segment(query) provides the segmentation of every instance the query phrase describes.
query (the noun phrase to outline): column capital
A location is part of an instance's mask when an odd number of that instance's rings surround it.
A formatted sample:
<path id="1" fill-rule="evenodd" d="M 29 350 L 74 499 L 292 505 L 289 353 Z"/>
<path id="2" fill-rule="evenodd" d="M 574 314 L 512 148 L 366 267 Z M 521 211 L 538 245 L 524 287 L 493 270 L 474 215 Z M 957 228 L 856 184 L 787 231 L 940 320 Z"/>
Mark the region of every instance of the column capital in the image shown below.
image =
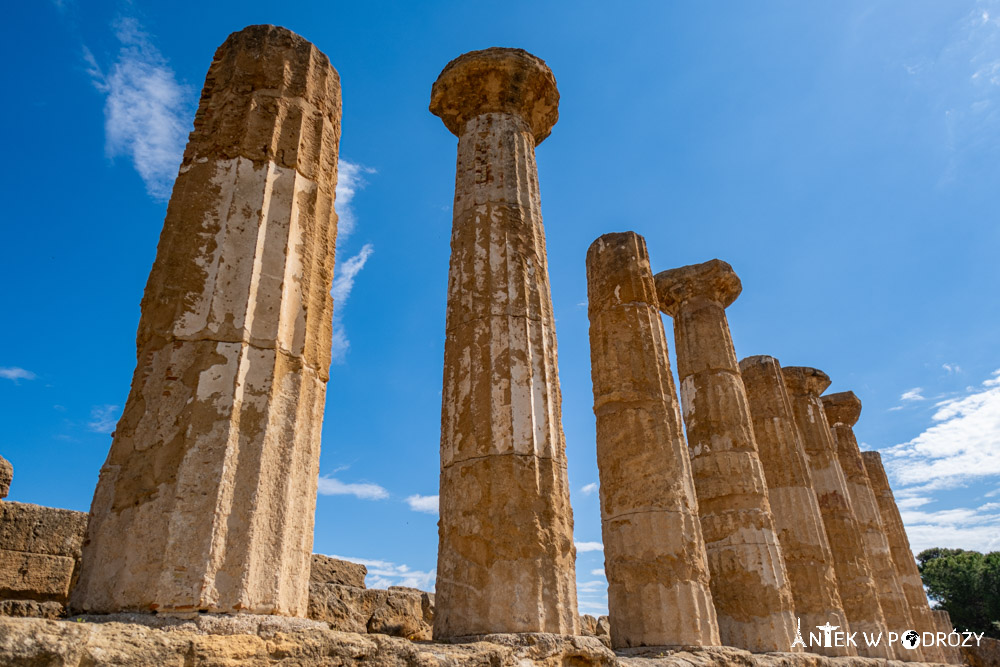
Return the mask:
<path id="1" fill-rule="evenodd" d="M 554 75 L 544 61 L 521 49 L 494 47 L 464 54 L 447 64 L 433 85 L 429 110 L 441 118 L 448 129 L 457 136 L 461 135 L 467 121 L 477 116 L 488 113 L 508 113 L 520 116 L 531 128 L 536 146 L 545 139 L 558 119 L 559 96 Z"/>
<path id="2" fill-rule="evenodd" d="M 821 397 L 825 413 L 831 426 L 838 424 L 842 424 L 846 426 L 852 426 L 856 424 L 860 417 L 862 406 L 860 399 L 851 390 L 827 395 Z"/>
<path id="3" fill-rule="evenodd" d="M 731 265 L 717 258 L 704 263 L 685 266 L 661 272 L 655 275 L 654 279 L 661 310 L 674 317 L 684 302 L 698 297 L 720 302 L 726 308 L 737 299 L 742 290 L 742 284 Z"/>
<path id="4" fill-rule="evenodd" d="M 808 367 L 792 367 L 782 367 L 782 373 L 786 387 L 790 393 L 810 395 L 818 398 L 829 386 L 832 382 L 828 375 L 819 369 Z"/>

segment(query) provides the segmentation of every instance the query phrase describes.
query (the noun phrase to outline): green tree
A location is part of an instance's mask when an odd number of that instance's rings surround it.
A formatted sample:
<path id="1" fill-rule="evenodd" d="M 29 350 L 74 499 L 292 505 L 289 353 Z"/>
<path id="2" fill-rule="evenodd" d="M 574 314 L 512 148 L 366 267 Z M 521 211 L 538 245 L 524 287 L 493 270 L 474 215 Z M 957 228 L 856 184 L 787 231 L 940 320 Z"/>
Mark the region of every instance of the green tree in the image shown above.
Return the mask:
<path id="1" fill-rule="evenodd" d="M 954 625 L 961 631 L 985 632 L 988 637 L 1000 638 L 1000 552 L 982 553 L 957 549 L 934 548 L 922 551 L 917 557 L 922 580 L 930 599 L 937 603 L 937 607 L 948 611 Z"/>

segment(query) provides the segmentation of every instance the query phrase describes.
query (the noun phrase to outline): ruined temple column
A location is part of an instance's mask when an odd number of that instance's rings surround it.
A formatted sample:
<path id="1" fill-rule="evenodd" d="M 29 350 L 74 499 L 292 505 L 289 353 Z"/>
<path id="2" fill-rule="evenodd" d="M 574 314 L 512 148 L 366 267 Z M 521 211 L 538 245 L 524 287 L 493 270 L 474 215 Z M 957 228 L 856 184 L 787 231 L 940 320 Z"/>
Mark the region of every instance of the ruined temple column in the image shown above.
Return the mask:
<path id="1" fill-rule="evenodd" d="M 70 603 L 76 611 L 240 612 L 302 615 L 306 613 L 322 419 L 331 345 L 332 281 L 336 227 L 334 208 L 341 107 L 339 76 L 326 57 L 306 40 L 280 27 L 252 26 L 230 36 L 215 54 L 166 215 L 155 261 L 143 296 L 137 340 L 137 364 L 130 393 L 93 499 L 79 579 Z"/>
<path id="2" fill-rule="evenodd" d="M 878 599 L 878 591 L 865 551 L 862 529 L 855 515 L 845 477 L 837 456 L 837 452 L 819 396 L 830 384 L 829 376 L 817 369 L 802 367 L 784 367 L 782 371 L 798 429 L 802 437 L 810 468 L 813 484 L 833 556 L 840 597 L 852 632 L 858 632 L 858 655 L 875 658 L 892 658 L 893 652 L 884 641 L 875 647 L 868 647 L 861 639 L 864 632 L 877 634 L 888 630 Z"/>
<path id="3" fill-rule="evenodd" d="M 956 630 L 953 624 L 948 611 L 941 609 L 932 609 L 931 613 L 936 625 L 935 632 L 944 632 L 946 636 Z M 941 655 L 941 659 L 947 664 L 961 665 L 965 663 L 962 653 L 959 647 L 949 645 L 947 646 L 938 646 L 936 647 Z"/>
<path id="4" fill-rule="evenodd" d="M 838 626 L 841 631 L 850 631 L 838 590 L 833 558 L 808 466 L 808 462 L 786 390 L 778 360 L 770 356 L 753 356 L 741 360 L 739 364 L 750 408 L 759 457 L 765 474 L 771 508 L 792 592 L 796 616 L 801 619 L 804 635 L 827 623 Z M 852 656 L 858 654 L 851 646 L 813 647 L 808 650 L 830 656 Z"/>
<path id="5" fill-rule="evenodd" d="M 910 546 L 900 514 L 892 493 L 879 453 L 874 451 L 860 452 L 867 475 L 878 504 L 880 516 L 890 548 L 893 564 L 895 568 L 905 597 L 909 606 L 910 615 L 916 632 L 936 632 L 936 622 L 932 614 L 915 558 Z M 925 661 L 942 661 L 947 658 L 937 647 L 920 647 Z"/>
<path id="6" fill-rule="evenodd" d="M 547 137 L 558 116 L 558 93 L 553 75 L 543 61 L 519 49 L 493 48 L 464 54 L 447 65 L 432 88 L 430 108 L 459 139 L 449 276 L 442 412 L 439 543 L 434 638 L 446 638 L 488 633 L 541 632 L 575 634 L 578 628 L 572 510 L 570 506 L 557 365 L 556 342 L 534 147 Z"/>
<path id="7" fill-rule="evenodd" d="M 878 591 L 878 599 L 884 615 L 887 630 L 900 634 L 913 627 L 911 614 L 892 560 L 889 544 L 880 516 L 878 504 L 869 481 L 853 429 L 861 414 L 861 402 L 853 392 L 848 391 L 822 396 L 821 400 L 837 450 L 838 460 L 844 473 L 854 512 L 863 536 L 866 553 Z M 913 662 L 921 661 L 922 657 L 918 649 L 907 650 L 899 643 L 893 646 L 897 659 Z"/>
<path id="8" fill-rule="evenodd" d="M 592 244 L 587 255 L 590 337 L 605 566 L 613 648 L 665 645 L 720 645 L 718 626 L 710 588 L 708 564 L 689 459 L 682 428 L 665 335 L 645 240 L 633 232 L 603 235 Z"/>
<path id="9" fill-rule="evenodd" d="M 654 277 L 661 309 L 673 318 L 682 404 L 702 528 L 707 550 L 713 594 L 722 644 L 758 652 L 790 650 L 796 632 L 792 598 L 768 500 L 768 492 L 755 441 L 749 408 L 724 310 L 741 293 L 741 283 L 729 264 L 715 259 L 705 263 L 664 271 Z"/>

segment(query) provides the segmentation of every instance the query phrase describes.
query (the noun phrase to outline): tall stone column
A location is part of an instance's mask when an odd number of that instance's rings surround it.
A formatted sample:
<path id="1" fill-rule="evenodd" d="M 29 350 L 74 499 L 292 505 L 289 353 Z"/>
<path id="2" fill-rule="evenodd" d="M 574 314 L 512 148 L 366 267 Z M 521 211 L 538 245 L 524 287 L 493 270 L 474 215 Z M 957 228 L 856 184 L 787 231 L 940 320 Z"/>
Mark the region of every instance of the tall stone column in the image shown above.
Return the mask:
<path id="1" fill-rule="evenodd" d="M 592 244 L 587 255 L 590 337 L 605 566 L 608 583 L 612 647 L 665 645 L 720 645 L 718 626 L 710 588 L 708 564 L 687 448 L 685 443 L 665 335 L 645 240 L 633 232 L 603 235 Z"/>
<path id="2" fill-rule="evenodd" d="M 786 387 L 807 455 L 814 488 L 832 552 L 840 596 L 852 632 L 857 632 L 860 640 L 863 632 L 878 634 L 887 630 L 883 613 L 878 601 L 878 590 L 866 555 L 861 527 L 855 515 L 844 474 L 839 462 L 836 449 L 819 396 L 830 384 L 829 376 L 817 369 L 802 367 L 784 367 L 782 371 Z M 859 640 L 858 653 L 863 657 L 892 658 L 894 653 L 884 641 L 874 648 Z"/>
<path id="3" fill-rule="evenodd" d="M 252 26 L 230 36 L 215 54 L 167 213 L 155 261 L 143 297 L 137 339 L 137 364 L 129 396 L 94 496 L 79 579 L 70 602 L 77 611 L 242 612 L 302 615 L 306 613 L 322 418 L 331 347 L 332 281 L 336 227 L 334 207 L 341 106 L 339 76 L 326 57 L 306 40 L 280 27 Z"/>
<path id="4" fill-rule="evenodd" d="M 459 139 L 448 292 L 442 411 L 439 542 L 434 637 L 445 638 L 487 633 L 541 632 L 575 634 L 578 628 L 572 510 L 570 506 L 557 365 L 556 342 L 534 147 L 547 137 L 558 116 L 558 93 L 553 75 L 543 61 L 519 49 L 493 48 L 464 54 L 447 65 L 432 88 L 430 108 Z"/>
<path id="5" fill-rule="evenodd" d="M 768 490 L 758 455 L 749 408 L 724 310 L 741 294 L 741 283 L 729 264 L 715 259 L 705 263 L 664 271 L 654 277 L 661 309 L 673 318 L 681 399 L 702 528 L 708 555 L 712 590 L 722 643 L 756 652 L 791 650 L 796 630 L 792 598 L 768 500 Z"/>
<path id="6" fill-rule="evenodd" d="M 889 544 L 892 558 L 903 592 L 908 604 L 915 631 L 922 632 L 936 632 L 936 622 L 932 615 L 917 564 L 909 543 L 897 504 L 894 499 L 879 452 L 865 451 L 861 455 L 867 474 L 879 507 L 880 516 Z M 922 647 L 920 649 L 925 660 L 933 662 L 944 662 L 946 658 L 943 652 L 935 647 Z"/>
<path id="7" fill-rule="evenodd" d="M 840 599 L 831 548 L 828 541 L 801 437 L 795 423 L 778 360 L 770 356 L 753 356 L 741 360 L 739 364 L 749 403 L 759 455 L 766 479 L 770 504 L 793 596 L 796 616 L 800 618 L 806 633 L 828 623 L 838 626 L 841 631 L 849 631 L 850 627 Z M 852 646 L 814 647 L 810 651 L 830 656 L 857 656 Z"/>
<path id="8" fill-rule="evenodd" d="M 861 401 L 853 392 L 847 391 L 821 397 L 824 412 L 830 425 L 837 452 L 838 460 L 844 473 L 855 516 L 862 532 L 866 553 L 878 591 L 878 599 L 883 612 L 887 629 L 901 634 L 906 630 L 913 628 L 913 622 L 906 599 L 892 560 L 889 544 L 880 516 L 878 504 L 869 481 L 853 428 L 861 415 Z M 897 659 L 914 662 L 923 660 L 919 650 L 908 650 L 896 644 L 893 648 Z"/>
<path id="9" fill-rule="evenodd" d="M 932 609 L 931 613 L 936 625 L 935 632 L 943 632 L 947 635 L 956 630 L 953 624 L 948 611 L 941 609 Z M 941 655 L 942 660 L 947 664 L 960 665 L 965 664 L 965 660 L 959 647 L 949 645 L 937 647 Z"/>

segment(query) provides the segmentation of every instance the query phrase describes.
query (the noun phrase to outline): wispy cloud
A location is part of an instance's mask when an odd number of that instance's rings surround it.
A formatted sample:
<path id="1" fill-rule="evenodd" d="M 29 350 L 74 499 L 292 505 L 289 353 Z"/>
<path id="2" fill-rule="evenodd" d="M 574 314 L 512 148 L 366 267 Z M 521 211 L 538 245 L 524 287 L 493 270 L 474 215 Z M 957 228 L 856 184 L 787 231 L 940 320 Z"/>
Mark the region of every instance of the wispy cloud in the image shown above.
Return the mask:
<path id="1" fill-rule="evenodd" d="M 329 476 L 323 476 L 319 478 L 318 491 L 319 495 L 351 495 L 363 500 L 381 500 L 389 497 L 388 491 L 383 487 L 377 484 L 364 482 L 360 483 L 346 483 Z"/>
<path id="2" fill-rule="evenodd" d="M 923 389 L 920 387 L 916 387 L 906 391 L 900 396 L 900 400 L 905 401 L 921 401 L 926 399 L 922 394 Z"/>
<path id="3" fill-rule="evenodd" d="M 178 169 L 191 123 L 190 103 L 192 98 L 190 89 L 178 82 L 173 70 L 136 19 L 125 17 L 115 22 L 114 27 L 120 48 L 115 61 L 105 73 L 89 49 L 83 47 L 83 57 L 95 88 L 105 95 L 105 117 L 106 153 L 109 157 L 128 156 L 145 184 L 147 192 L 157 200 L 167 200 Z"/>
<path id="4" fill-rule="evenodd" d="M 343 309 L 353 288 L 355 279 L 363 268 L 374 250 L 372 244 L 365 244 L 357 254 L 344 262 L 338 267 L 331 292 L 334 302 L 333 327 L 332 357 L 335 362 L 344 363 L 350 344 L 343 321 Z"/>
<path id="5" fill-rule="evenodd" d="M 411 510 L 436 515 L 439 513 L 439 496 L 435 495 L 425 496 L 417 494 L 405 498 Z"/>
<path id="6" fill-rule="evenodd" d="M 94 406 L 91 411 L 91 420 L 87 425 L 90 430 L 94 432 L 108 434 L 113 432 L 118 420 L 118 416 L 119 406 L 115 405 Z"/>
<path id="7" fill-rule="evenodd" d="M 599 569 L 594 569 L 590 572 L 592 576 L 599 576 L 603 577 L 606 576 L 604 568 L 597 568 Z"/>
<path id="8" fill-rule="evenodd" d="M 352 205 L 355 194 L 366 185 L 365 175 L 377 173 L 375 169 L 356 163 L 341 159 L 338 164 L 338 180 L 335 193 L 335 208 L 338 215 L 338 242 L 342 242 L 353 233 L 357 224 L 356 216 Z"/>
<path id="9" fill-rule="evenodd" d="M 948 374 L 953 374 L 962 372 L 961 367 L 957 364 L 952 364 L 946 363 L 941 366 Z"/>
<path id="10" fill-rule="evenodd" d="M 580 490 L 583 495 L 587 496 L 591 495 L 599 489 L 598 483 L 590 483 L 583 486 Z"/>
<path id="11" fill-rule="evenodd" d="M 603 551 L 603 545 L 601 542 L 583 541 L 577 541 L 575 544 L 577 552 L 582 553 L 582 552 Z"/>
<path id="12" fill-rule="evenodd" d="M 392 586 L 407 586 L 430 592 L 434 591 L 436 572 L 415 570 L 404 564 L 397 564 L 390 561 L 331 555 L 332 558 L 363 564 L 368 570 L 366 581 L 366 587 L 374 589 L 383 589 Z"/>
<path id="13" fill-rule="evenodd" d="M 20 380 L 32 380 L 36 378 L 35 373 L 19 367 L 0 367 L 0 378 L 11 380 L 16 383 Z"/>
<path id="14" fill-rule="evenodd" d="M 1000 507 L 999 503 L 987 503 L 975 508 L 954 508 L 935 511 L 924 511 L 901 508 L 901 513 L 912 548 L 916 554 L 925 549 L 938 546 L 955 547 L 986 552 L 1000 550 L 1000 514 L 996 511 Z"/>

